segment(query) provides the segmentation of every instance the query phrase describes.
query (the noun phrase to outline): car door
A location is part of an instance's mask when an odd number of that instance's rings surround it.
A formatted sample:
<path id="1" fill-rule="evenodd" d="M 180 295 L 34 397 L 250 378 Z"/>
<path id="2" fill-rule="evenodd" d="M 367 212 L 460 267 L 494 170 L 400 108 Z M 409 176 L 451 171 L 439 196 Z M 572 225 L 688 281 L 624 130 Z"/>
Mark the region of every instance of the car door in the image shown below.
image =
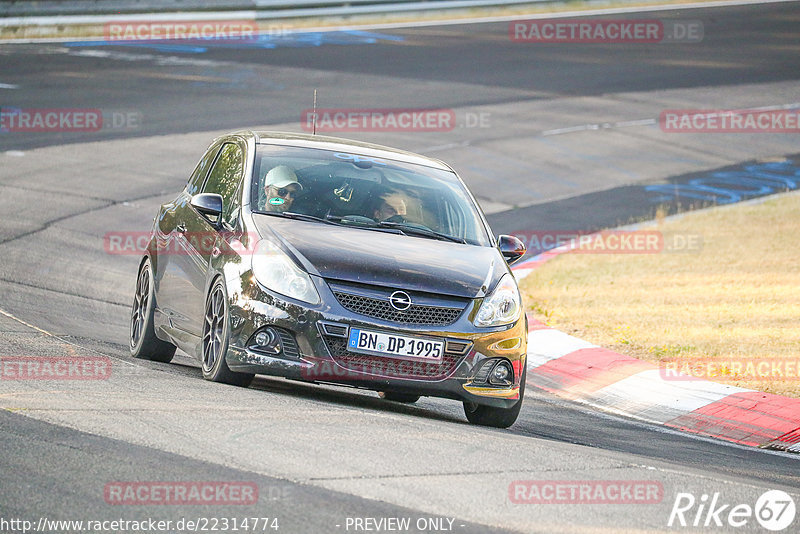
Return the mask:
<path id="1" fill-rule="evenodd" d="M 221 147 L 221 143 L 214 143 L 209 147 L 192 173 L 185 188 L 172 202 L 162 205 L 155 226 L 158 247 L 157 259 L 154 263 L 157 298 L 157 314 L 165 314 L 170 326 L 187 323 L 186 318 L 180 319 L 176 307 L 180 300 L 180 296 L 186 293 L 188 281 L 183 270 L 183 262 L 174 260 L 180 256 L 187 254 L 185 236 L 177 230 L 186 226 L 188 205 L 193 195 L 200 192 Z"/>
<path id="2" fill-rule="evenodd" d="M 176 208 L 175 243 L 179 253 L 173 255 L 171 259 L 174 273 L 170 297 L 174 312 L 173 325 L 197 337 L 201 337 L 209 265 L 213 254 L 218 254 L 219 229 L 215 221 L 211 221 L 195 209 L 191 204 L 191 194 Z M 215 193 L 223 196 L 223 217 L 230 213 L 232 204 L 236 201 L 235 196 L 243 175 L 245 156 L 244 147 L 233 140 L 222 145 L 203 185 L 198 193 Z"/>

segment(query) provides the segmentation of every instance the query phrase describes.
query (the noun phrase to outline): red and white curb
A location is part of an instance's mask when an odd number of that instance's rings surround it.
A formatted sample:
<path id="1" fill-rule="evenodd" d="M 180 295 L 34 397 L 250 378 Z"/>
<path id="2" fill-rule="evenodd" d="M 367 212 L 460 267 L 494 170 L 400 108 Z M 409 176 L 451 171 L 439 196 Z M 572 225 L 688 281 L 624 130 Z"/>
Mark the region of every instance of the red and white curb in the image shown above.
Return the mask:
<path id="1" fill-rule="evenodd" d="M 610 412 L 688 432 L 745 445 L 800 453 L 800 400 L 685 376 L 665 378 L 664 370 L 654 364 L 608 350 L 544 325 L 528 314 L 529 328 L 527 363 L 528 370 L 527 383 L 559 396 Z M 530 260 L 512 269 L 520 279 L 547 260 L 569 251 L 569 247 L 561 247 Z"/>

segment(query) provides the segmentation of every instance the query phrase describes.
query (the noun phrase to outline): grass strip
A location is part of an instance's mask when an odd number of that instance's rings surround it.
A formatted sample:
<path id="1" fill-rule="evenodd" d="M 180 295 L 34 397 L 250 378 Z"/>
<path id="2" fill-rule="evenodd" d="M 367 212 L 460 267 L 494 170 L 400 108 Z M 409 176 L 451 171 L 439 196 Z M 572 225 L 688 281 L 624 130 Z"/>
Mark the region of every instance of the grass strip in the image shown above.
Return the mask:
<path id="1" fill-rule="evenodd" d="M 531 273 L 521 284 L 524 301 L 537 318 L 560 330 L 621 353 L 660 364 L 668 377 L 675 368 L 706 379 L 787 396 L 800 397 L 800 194 L 788 193 L 759 202 L 704 210 L 657 222 L 641 231 L 660 232 L 666 249 L 658 253 L 598 252 L 577 251 L 559 256 Z M 693 250 L 666 250 L 687 241 L 701 244 Z"/>

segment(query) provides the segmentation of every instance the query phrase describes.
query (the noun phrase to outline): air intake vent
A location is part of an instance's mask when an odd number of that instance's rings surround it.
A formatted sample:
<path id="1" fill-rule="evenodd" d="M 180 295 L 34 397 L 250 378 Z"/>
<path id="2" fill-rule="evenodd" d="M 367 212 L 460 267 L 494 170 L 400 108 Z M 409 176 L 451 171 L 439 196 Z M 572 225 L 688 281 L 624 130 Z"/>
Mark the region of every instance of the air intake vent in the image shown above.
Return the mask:
<path id="1" fill-rule="evenodd" d="M 320 321 L 319 323 L 322 329 L 324 335 L 346 338 L 348 335 L 348 326 L 343 324 Z"/>

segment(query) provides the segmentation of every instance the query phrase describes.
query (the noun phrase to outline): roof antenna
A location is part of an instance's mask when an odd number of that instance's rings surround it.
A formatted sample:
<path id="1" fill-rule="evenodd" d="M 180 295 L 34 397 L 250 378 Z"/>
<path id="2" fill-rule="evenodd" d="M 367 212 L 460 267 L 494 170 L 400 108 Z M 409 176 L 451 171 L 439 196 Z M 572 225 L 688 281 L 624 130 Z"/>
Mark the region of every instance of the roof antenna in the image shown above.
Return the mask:
<path id="1" fill-rule="evenodd" d="M 314 89 L 313 106 L 313 118 L 312 135 L 316 135 L 316 126 L 317 116 L 316 112 L 317 100 L 317 89 Z"/>

